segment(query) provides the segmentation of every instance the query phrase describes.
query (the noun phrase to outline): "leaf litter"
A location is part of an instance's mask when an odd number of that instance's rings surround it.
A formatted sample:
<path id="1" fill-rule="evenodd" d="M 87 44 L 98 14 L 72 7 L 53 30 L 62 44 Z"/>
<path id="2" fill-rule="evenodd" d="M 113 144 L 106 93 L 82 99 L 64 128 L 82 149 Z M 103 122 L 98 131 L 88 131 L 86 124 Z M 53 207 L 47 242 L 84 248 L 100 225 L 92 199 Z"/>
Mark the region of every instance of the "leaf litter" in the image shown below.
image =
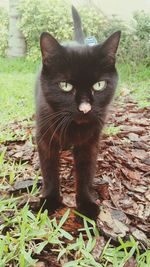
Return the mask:
<path id="1" fill-rule="evenodd" d="M 115 241 L 120 237 L 126 239 L 129 235 L 133 235 L 135 239 L 139 241 L 145 247 L 150 248 L 150 156 L 150 108 L 138 108 L 136 103 L 129 99 L 126 99 L 124 104 L 119 106 L 115 102 L 111 109 L 108 119 L 107 127 L 119 126 L 119 132 L 111 136 L 104 133 L 102 134 L 99 146 L 99 152 L 97 162 L 97 169 L 96 176 L 94 180 L 94 187 L 96 194 L 97 202 L 100 206 L 100 213 L 97 222 L 97 226 L 102 234 L 99 240 L 96 240 L 96 244 L 93 251 L 93 255 L 97 254 L 97 249 L 101 254 L 102 249 L 105 245 L 104 238 L 110 238 Z M 35 130 L 31 125 L 27 127 L 21 125 L 21 121 L 10 124 L 10 128 L 15 134 L 16 129 L 23 129 L 24 137 L 17 135 L 16 139 L 2 142 L 0 150 L 1 152 L 6 149 L 5 158 L 5 162 L 12 162 L 24 164 L 24 170 L 20 172 L 13 184 L 9 186 L 9 191 L 4 193 L 25 194 L 25 203 L 28 193 L 34 184 L 37 173 L 40 175 L 39 160 L 34 138 Z M 60 170 L 61 188 L 63 196 L 63 201 L 66 207 L 56 211 L 53 215 L 59 221 L 69 206 L 71 210 L 69 217 L 63 226 L 66 231 L 70 232 L 76 237 L 78 233 L 78 229 L 84 227 L 76 222 L 74 213 L 75 205 L 75 192 L 73 158 L 70 151 L 63 151 L 61 154 L 61 166 Z M 48 266 L 42 260 L 41 254 L 40 262 L 35 266 Z M 134 259 L 131 258 L 129 263 L 124 266 L 134 266 Z M 42 183 L 40 178 L 37 184 L 40 188 Z M 3 181 L 3 176 L 0 174 L 0 180 Z M 37 202 L 40 200 L 35 198 L 33 202 Z M 53 266 L 59 266 L 55 261 Z M 47 257 L 43 255 L 44 259 Z"/>

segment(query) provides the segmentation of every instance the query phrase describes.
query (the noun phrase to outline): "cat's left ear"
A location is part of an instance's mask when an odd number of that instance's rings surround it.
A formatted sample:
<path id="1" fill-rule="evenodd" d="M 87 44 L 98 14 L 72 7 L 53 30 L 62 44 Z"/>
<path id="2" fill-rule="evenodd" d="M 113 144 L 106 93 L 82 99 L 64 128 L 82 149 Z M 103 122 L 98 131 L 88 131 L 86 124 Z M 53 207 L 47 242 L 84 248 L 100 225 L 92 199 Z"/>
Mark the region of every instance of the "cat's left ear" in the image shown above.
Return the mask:
<path id="1" fill-rule="evenodd" d="M 42 62 L 46 64 L 50 58 L 52 58 L 55 54 L 59 53 L 58 52 L 61 48 L 61 46 L 53 36 L 46 32 L 43 32 L 40 37 L 40 44 L 42 56 Z"/>
<path id="2" fill-rule="evenodd" d="M 101 49 L 102 52 L 103 50 L 103 53 L 111 58 L 115 58 L 116 53 L 118 48 L 121 34 L 121 31 L 118 31 L 114 33 L 102 44 Z"/>

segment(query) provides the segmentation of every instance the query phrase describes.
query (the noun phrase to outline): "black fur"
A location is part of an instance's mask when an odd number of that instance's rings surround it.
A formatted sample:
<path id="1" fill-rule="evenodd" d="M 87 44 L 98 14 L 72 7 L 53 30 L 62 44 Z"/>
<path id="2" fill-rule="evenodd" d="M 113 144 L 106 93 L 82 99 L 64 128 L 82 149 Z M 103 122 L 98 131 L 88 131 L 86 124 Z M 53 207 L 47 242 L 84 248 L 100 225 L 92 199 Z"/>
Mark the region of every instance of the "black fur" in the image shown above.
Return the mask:
<path id="1" fill-rule="evenodd" d="M 82 45 L 72 46 L 61 46 L 48 32 L 41 35 L 40 43 L 42 55 L 42 67 L 37 81 L 36 96 L 36 118 L 37 122 L 36 133 L 37 142 L 44 184 L 43 187 L 42 203 L 46 201 L 44 207 L 50 212 L 55 210 L 61 204 L 61 200 L 59 188 L 59 150 L 68 148 L 73 146 L 73 151 L 75 163 L 77 192 L 76 196 L 77 206 L 78 210 L 92 219 L 96 219 L 99 209 L 94 200 L 92 194 L 92 182 L 95 172 L 99 137 L 104 124 L 107 108 L 113 97 L 117 83 L 118 77 L 115 65 L 115 55 L 118 47 L 120 36 L 120 32 L 116 32 L 107 39 L 104 43 L 91 47 Z M 93 84 L 103 80 L 106 82 L 106 88 L 101 91 L 93 91 Z M 73 86 L 72 92 L 64 92 L 60 87 L 60 81 L 65 81 Z M 91 110 L 85 114 L 78 109 L 82 102 L 88 103 L 91 107 Z"/>
<path id="2" fill-rule="evenodd" d="M 82 29 L 82 25 L 80 17 L 77 11 L 74 7 L 73 5 L 72 8 L 72 14 L 74 25 L 74 33 L 75 39 L 78 43 L 83 44 L 84 44 L 84 35 Z"/>

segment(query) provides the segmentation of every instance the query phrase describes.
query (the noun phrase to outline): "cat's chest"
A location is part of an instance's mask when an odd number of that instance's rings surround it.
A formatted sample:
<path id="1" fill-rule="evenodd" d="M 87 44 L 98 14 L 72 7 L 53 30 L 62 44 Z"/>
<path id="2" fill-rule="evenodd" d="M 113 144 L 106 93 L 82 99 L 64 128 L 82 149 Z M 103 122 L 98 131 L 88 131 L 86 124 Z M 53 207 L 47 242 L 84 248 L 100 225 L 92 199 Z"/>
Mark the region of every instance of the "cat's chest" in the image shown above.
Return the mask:
<path id="1" fill-rule="evenodd" d="M 65 150 L 66 149 L 70 148 L 73 146 L 78 146 L 83 144 L 87 142 L 90 142 L 91 140 L 96 138 L 97 134 L 99 131 L 98 127 L 95 125 L 83 125 L 85 124 L 81 125 L 73 124 L 68 127 L 68 128 L 61 144 L 61 148 Z"/>

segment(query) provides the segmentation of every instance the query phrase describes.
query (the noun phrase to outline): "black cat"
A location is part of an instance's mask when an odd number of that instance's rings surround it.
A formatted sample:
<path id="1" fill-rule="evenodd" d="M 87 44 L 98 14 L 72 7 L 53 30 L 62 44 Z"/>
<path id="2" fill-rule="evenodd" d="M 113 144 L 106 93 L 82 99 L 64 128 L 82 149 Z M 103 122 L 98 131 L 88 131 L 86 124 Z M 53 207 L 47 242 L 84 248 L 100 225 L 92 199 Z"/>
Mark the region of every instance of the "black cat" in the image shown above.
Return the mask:
<path id="1" fill-rule="evenodd" d="M 117 83 L 118 77 L 115 65 L 115 56 L 118 46 L 120 38 L 120 31 L 113 33 L 107 40 L 101 44 L 90 46 L 84 45 L 84 39 L 81 27 L 81 20 L 75 8 L 72 8 L 76 41 L 79 42 L 75 45 L 62 45 L 58 43 L 56 39 L 46 32 L 42 33 L 40 40 L 40 44 L 42 55 L 42 68 L 37 80 L 36 97 L 36 137 L 38 148 L 43 179 L 43 192 L 41 200 L 47 210 L 51 212 L 58 208 L 61 204 L 61 198 L 59 188 L 59 151 L 73 146 L 73 151 L 76 175 L 76 201 L 78 211 L 95 220 L 99 212 L 99 208 L 94 201 L 92 194 L 92 182 L 95 174 L 99 137 L 104 124 L 107 108 L 113 97 Z"/>

